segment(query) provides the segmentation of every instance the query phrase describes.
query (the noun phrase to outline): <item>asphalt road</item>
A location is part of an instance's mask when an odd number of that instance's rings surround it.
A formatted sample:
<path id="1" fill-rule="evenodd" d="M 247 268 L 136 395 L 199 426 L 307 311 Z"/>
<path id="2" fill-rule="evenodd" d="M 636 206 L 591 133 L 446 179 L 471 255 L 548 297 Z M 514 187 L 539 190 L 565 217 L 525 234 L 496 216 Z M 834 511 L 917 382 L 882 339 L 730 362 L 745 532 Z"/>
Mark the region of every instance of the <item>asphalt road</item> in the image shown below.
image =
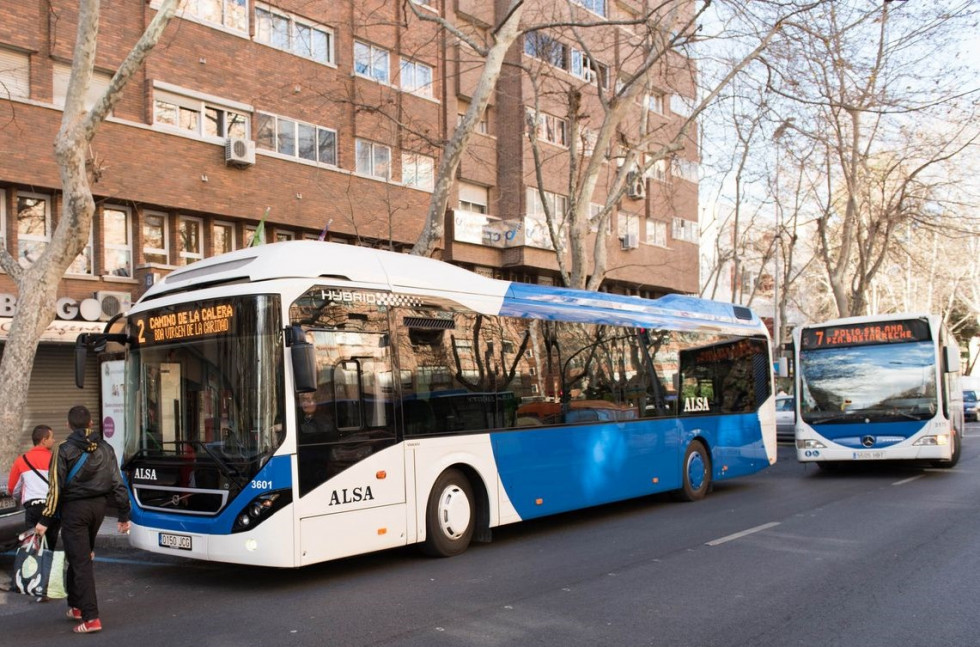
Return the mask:
<path id="1" fill-rule="evenodd" d="M 38 604 L 23 596 L 0 592 L 0 635 L 5 645 L 59 645 L 69 641 L 135 646 L 350 645 L 397 646 L 591 646 L 599 645 L 714 646 L 893 646 L 980 645 L 980 619 L 975 598 L 980 570 L 980 425 L 971 424 L 961 464 L 953 470 L 873 465 L 832 475 L 796 463 L 790 446 L 780 446 L 780 463 L 760 475 L 720 486 L 703 502 L 682 505 L 657 497 L 496 529 L 493 543 L 473 546 L 467 553 L 452 559 L 428 559 L 411 547 L 293 571 L 204 563 L 116 548 L 101 549 L 96 565 L 104 632 L 83 638 L 71 637 L 62 602 Z M 13 557 L 0 555 L 0 570 L 12 572 Z"/>

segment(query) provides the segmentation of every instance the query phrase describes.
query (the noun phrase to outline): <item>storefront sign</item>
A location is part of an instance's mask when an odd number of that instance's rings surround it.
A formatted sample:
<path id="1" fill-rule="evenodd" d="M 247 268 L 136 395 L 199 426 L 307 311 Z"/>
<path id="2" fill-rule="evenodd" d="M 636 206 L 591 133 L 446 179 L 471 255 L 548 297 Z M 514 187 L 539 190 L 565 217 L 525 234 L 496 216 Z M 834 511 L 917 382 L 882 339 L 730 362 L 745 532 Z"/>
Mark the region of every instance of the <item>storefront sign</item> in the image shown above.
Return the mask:
<path id="1" fill-rule="evenodd" d="M 98 321 L 102 316 L 102 307 L 99 301 L 93 297 L 81 301 L 68 297 L 62 297 L 56 302 L 55 311 L 56 316 L 59 320 L 70 321 L 80 319 L 87 321 Z M 10 294 L 0 293 L 0 317 L 14 317 L 17 307 L 17 296 Z"/>

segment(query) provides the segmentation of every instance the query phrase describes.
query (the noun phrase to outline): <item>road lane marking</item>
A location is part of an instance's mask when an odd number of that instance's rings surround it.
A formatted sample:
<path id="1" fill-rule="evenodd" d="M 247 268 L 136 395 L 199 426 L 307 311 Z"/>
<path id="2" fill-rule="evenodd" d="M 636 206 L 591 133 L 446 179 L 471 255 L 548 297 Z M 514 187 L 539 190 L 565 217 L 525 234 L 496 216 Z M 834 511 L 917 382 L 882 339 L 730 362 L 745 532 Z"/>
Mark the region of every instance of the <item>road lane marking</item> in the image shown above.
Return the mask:
<path id="1" fill-rule="evenodd" d="M 924 477 L 924 473 L 916 476 L 911 477 L 892 483 L 892 486 L 896 486 L 903 485 L 910 482 L 917 480 Z"/>
<path id="2" fill-rule="evenodd" d="M 731 541 L 759 532 L 778 526 L 781 522 L 771 522 L 759 526 L 748 529 L 723 537 L 707 542 L 706 545 L 711 546 L 716 546 Z"/>

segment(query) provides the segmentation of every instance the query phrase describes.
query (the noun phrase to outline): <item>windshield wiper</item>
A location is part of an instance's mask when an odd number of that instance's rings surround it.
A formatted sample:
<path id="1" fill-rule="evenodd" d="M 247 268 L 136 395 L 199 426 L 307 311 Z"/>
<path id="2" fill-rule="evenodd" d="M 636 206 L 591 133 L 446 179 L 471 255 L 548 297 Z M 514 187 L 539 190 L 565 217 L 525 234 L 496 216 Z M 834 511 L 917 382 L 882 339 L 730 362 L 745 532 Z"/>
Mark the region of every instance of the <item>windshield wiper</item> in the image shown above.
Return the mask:
<path id="1" fill-rule="evenodd" d="M 841 413 L 828 415 L 824 417 L 816 417 L 812 415 L 803 415 L 803 421 L 813 424 L 820 424 L 824 423 L 845 421 L 853 418 L 860 417 L 861 414 L 850 412 L 845 412 Z"/>
<path id="2" fill-rule="evenodd" d="M 224 474 L 230 478 L 239 488 L 243 489 L 248 482 L 245 480 L 240 480 L 241 472 L 226 461 L 209 447 L 207 443 L 197 440 L 190 440 L 188 441 L 181 441 L 194 446 L 198 446 L 202 448 L 206 454 L 214 460 Z"/>

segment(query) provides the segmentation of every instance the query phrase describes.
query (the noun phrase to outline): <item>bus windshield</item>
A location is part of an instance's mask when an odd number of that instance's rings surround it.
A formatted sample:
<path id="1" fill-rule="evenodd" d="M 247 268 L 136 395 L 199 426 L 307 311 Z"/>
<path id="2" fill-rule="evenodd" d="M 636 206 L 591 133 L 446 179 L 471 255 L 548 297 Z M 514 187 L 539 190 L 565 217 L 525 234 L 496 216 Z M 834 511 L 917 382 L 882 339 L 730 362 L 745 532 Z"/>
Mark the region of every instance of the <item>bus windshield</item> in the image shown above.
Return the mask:
<path id="1" fill-rule="evenodd" d="M 858 418 L 872 422 L 884 422 L 896 420 L 921 420 L 931 418 L 937 410 L 935 345 L 931 340 L 911 343 L 824 348 L 800 351 L 801 389 L 801 417 L 808 423 L 849 423 Z"/>
<path id="2" fill-rule="evenodd" d="M 284 389 L 279 297 L 268 295 L 253 295 L 182 304 L 141 312 L 130 317 L 130 332 L 137 340 L 128 357 L 127 430 L 125 461 L 166 460 L 209 466 L 232 491 L 237 489 L 261 468 L 282 441 Z"/>

